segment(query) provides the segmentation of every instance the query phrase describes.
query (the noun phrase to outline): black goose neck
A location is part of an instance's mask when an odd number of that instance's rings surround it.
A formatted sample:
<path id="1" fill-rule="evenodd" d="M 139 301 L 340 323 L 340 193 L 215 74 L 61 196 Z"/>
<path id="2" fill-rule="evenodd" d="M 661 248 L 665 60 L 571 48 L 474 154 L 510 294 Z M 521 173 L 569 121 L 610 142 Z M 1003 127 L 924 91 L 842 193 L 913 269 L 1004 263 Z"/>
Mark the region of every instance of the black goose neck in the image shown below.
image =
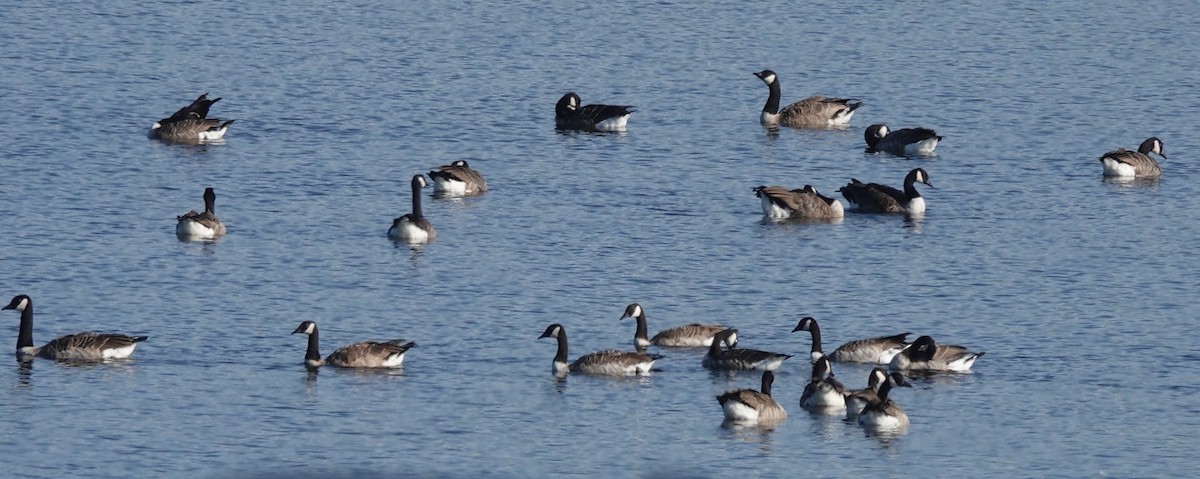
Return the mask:
<path id="1" fill-rule="evenodd" d="M 420 194 L 422 187 L 418 179 L 413 178 L 412 187 L 412 216 L 415 218 L 421 218 L 423 217 L 421 209 L 421 194 Z"/>
<path id="2" fill-rule="evenodd" d="M 205 190 L 204 196 L 205 208 L 205 212 L 212 215 L 215 215 L 215 194 L 211 188 Z"/>
<path id="3" fill-rule="evenodd" d="M 305 357 L 306 362 L 309 361 L 319 361 L 321 358 L 319 351 L 319 333 L 315 326 L 314 327 L 313 332 L 308 335 L 308 340 L 307 349 Z"/>
<path id="4" fill-rule="evenodd" d="M 767 396 L 771 396 L 771 394 L 774 376 L 771 371 L 764 371 L 762 376 L 761 387 L 761 392 Z"/>
<path id="5" fill-rule="evenodd" d="M 635 318 L 636 324 L 635 339 L 644 339 L 648 340 L 648 331 L 647 320 L 644 311 L 640 311 L 638 315 Z"/>
<path id="6" fill-rule="evenodd" d="M 777 77 L 775 80 L 768 84 L 769 92 L 769 96 L 763 108 L 763 112 L 771 114 L 778 114 L 780 108 L 781 90 Z"/>
<path id="7" fill-rule="evenodd" d="M 906 198 L 911 199 L 916 198 L 921 196 L 920 192 L 915 188 L 915 184 L 917 179 L 917 173 L 912 171 L 906 178 L 904 184 L 904 190 Z"/>
<path id="8" fill-rule="evenodd" d="M 32 301 L 28 301 L 23 311 L 21 310 L 19 331 L 17 343 L 17 349 L 25 348 L 34 346 L 32 334 L 33 310 Z"/>
<path id="9" fill-rule="evenodd" d="M 554 361 L 563 363 L 567 362 L 568 350 L 568 340 L 564 329 L 560 328 L 557 335 L 557 350 L 555 358 L 554 356 Z"/>
<path id="10" fill-rule="evenodd" d="M 823 351 L 821 341 L 822 341 L 820 328 L 817 322 L 814 320 L 810 322 L 809 329 L 812 339 L 811 353 L 821 353 L 823 356 Z"/>

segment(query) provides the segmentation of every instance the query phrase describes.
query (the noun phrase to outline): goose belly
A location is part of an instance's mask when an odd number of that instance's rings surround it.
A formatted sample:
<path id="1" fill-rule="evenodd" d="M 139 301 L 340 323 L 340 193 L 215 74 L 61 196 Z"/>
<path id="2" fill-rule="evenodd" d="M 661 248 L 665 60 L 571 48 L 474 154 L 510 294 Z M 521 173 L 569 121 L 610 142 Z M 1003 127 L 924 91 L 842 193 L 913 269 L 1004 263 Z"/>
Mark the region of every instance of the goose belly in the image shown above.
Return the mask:
<path id="1" fill-rule="evenodd" d="M 221 127 L 216 129 L 203 131 L 198 133 L 198 139 L 202 141 L 222 139 L 226 132 L 229 127 Z"/>
<path id="2" fill-rule="evenodd" d="M 773 202 L 764 194 L 761 200 L 763 212 L 767 217 L 778 219 L 786 219 L 792 217 L 792 211 L 777 205 Z"/>
<path id="3" fill-rule="evenodd" d="M 846 407 L 845 397 L 834 388 L 825 384 L 821 384 L 818 388 L 816 392 L 810 397 L 800 406 L 811 409 L 836 409 Z"/>
<path id="4" fill-rule="evenodd" d="M 1134 166 L 1130 164 L 1117 161 L 1110 158 L 1104 158 L 1102 160 L 1104 176 L 1115 177 L 1132 177 L 1136 176 L 1136 170 Z"/>
<path id="5" fill-rule="evenodd" d="M 904 145 L 904 153 L 908 155 L 928 155 L 932 154 L 940 141 L 935 137 Z"/>
<path id="6" fill-rule="evenodd" d="M 923 197 L 917 197 L 909 200 L 905 206 L 905 213 L 912 215 L 916 215 L 923 214 L 926 210 L 926 205 Z"/>
<path id="7" fill-rule="evenodd" d="M 427 242 L 430 238 L 429 233 L 412 222 L 408 220 L 403 220 L 390 227 L 388 233 L 388 237 L 392 239 L 396 239 L 414 242 Z"/>
<path id="8" fill-rule="evenodd" d="M 595 129 L 601 131 L 622 131 L 626 129 L 627 121 L 631 115 L 628 114 L 606 119 L 596 123 L 595 125 Z"/>
<path id="9" fill-rule="evenodd" d="M 223 228 L 211 228 L 199 222 L 190 219 L 186 219 L 178 222 L 176 230 L 177 236 L 183 237 L 207 239 L 211 239 L 223 233 Z"/>
<path id="10" fill-rule="evenodd" d="M 649 372 L 652 366 L 654 361 L 650 361 L 628 365 L 615 363 L 577 363 L 571 366 L 571 370 L 589 374 L 617 376 L 627 376 L 632 375 L 645 374 Z"/>
<path id="11" fill-rule="evenodd" d="M 468 193 L 467 188 L 467 183 L 460 181 L 437 177 L 434 177 L 434 189 L 436 193 L 452 195 L 465 195 Z"/>
<path id="12" fill-rule="evenodd" d="M 858 423 L 863 426 L 874 429 L 898 429 L 908 425 L 908 419 L 906 415 L 896 416 L 889 415 L 878 411 L 864 411 L 858 418 Z"/>
<path id="13" fill-rule="evenodd" d="M 758 422 L 759 414 L 758 410 L 742 402 L 734 400 L 727 400 L 722 406 L 726 420 L 734 422 L 739 422 L 754 423 Z"/>

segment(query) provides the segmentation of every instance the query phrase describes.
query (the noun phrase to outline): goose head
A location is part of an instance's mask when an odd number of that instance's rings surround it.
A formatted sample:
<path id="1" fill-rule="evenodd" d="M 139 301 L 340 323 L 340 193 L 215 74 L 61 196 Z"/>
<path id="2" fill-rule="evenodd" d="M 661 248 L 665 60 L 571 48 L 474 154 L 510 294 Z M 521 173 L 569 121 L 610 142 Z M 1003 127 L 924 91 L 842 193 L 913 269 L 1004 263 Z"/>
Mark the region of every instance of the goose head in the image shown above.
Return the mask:
<path id="1" fill-rule="evenodd" d="M 581 98 L 574 92 L 568 92 L 560 99 L 556 105 L 556 115 L 562 115 L 572 111 L 577 110 L 580 106 L 581 102 Z"/>
<path id="2" fill-rule="evenodd" d="M 1147 154 L 1154 153 L 1159 155 L 1166 160 L 1167 156 L 1163 149 L 1163 144 L 1161 140 L 1156 137 L 1152 137 L 1141 143 L 1138 150 L 1140 153 Z"/>
<path id="3" fill-rule="evenodd" d="M 315 322 L 311 321 L 304 321 L 290 334 L 294 334 L 301 333 L 306 335 L 310 335 L 315 332 L 317 328 Z"/>
<path id="4" fill-rule="evenodd" d="M 775 72 L 771 70 L 767 69 L 753 74 L 756 76 L 766 84 L 769 85 L 773 84 L 777 82 L 777 76 Z"/>
<path id="5" fill-rule="evenodd" d="M 638 318 L 644 314 L 643 308 L 637 303 L 632 303 L 627 306 L 623 314 L 620 319 L 622 320 L 626 318 Z"/>
<path id="6" fill-rule="evenodd" d="M 0 310 L 15 310 L 19 312 L 24 312 L 31 302 L 31 300 L 29 296 L 22 294 L 14 297 L 7 306 L 0 308 Z"/>
<path id="7" fill-rule="evenodd" d="M 561 335 L 563 330 L 563 326 L 559 324 L 555 323 L 548 326 L 544 332 L 540 335 L 538 339 L 553 337 L 557 338 Z"/>

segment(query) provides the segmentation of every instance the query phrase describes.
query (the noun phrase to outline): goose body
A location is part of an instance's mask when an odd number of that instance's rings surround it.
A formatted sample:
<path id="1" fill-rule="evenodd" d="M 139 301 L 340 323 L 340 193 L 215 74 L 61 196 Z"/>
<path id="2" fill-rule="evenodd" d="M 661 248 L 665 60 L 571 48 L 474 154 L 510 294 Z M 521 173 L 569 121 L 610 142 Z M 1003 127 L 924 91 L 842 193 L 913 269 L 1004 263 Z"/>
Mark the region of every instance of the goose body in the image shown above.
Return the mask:
<path id="1" fill-rule="evenodd" d="M 715 336 L 705 357 L 702 361 L 702 366 L 709 369 L 742 370 L 761 370 L 772 371 L 778 369 L 783 361 L 791 357 L 790 355 L 751 349 L 735 348 L 735 343 L 731 340 L 738 332 L 734 329 L 726 329 Z M 728 346 L 728 350 L 721 347 L 723 343 Z"/>
<path id="2" fill-rule="evenodd" d="M 841 409 L 846 407 L 846 388 L 832 375 L 831 364 L 828 358 L 822 357 L 813 363 L 812 373 L 810 382 L 805 388 L 799 401 L 800 406 L 804 409 L 812 411 Z"/>
<path id="3" fill-rule="evenodd" d="M 1161 177 L 1161 168 L 1151 154 L 1157 154 L 1166 160 L 1166 155 L 1163 149 L 1163 143 L 1156 136 L 1146 140 L 1141 144 L 1136 152 L 1126 150 L 1122 148 L 1105 153 L 1099 159 L 1103 166 L 1104 176 L 1109 177 Z"/>
<path id="4" fill-rule="evenodd" d="M 879 387 L 887 378 L 887 373 L 882 369 L 877 367 L 873 368 L 868 378 L 868 387 L 861 389 L 848 391 L 845 400 L 846 404 L 847 416 L 850 419 L 856 419 L 867 405 L 876 402 L 880 401 L 878 393 Z"/>
<path id="5" fill-rule="evenodd" d="M 926 128 L 906 128 L 893 131 L 883 124 L 875 124 L 870 126 L 865 130 L 864 137 L 868 146 L 867 151 L 872 153 L 883 152 L 904 156 L 921 155 L 932 155 L 935 149 L 943 137 L 938 135 L 934 130 Z"/>
<path id="6" fill-rule="evenodd" d="M 434 184 L 434 190 L 435 194 L 450 196 L 476 195 L 485 192 L 487 188 L 486 182 L 479 172 L 471 168 L 465 160 L 457 160 L 448 165 L 442 166 L 428 173 Z"/>
<path id="7" fill-rule="evenodd" d="M 292 334 L 302 333 L 308 336 L 308 343 L 305 358 L 305 365 L 310 368 L 318 368 L 325 365 L 346 368 L 396 368 L 402 366 L 405 353 L 417 344 L 401 339 L 396 339 L 388 341 L 364 341 L 344 346 L 337 349 L 323 360 L 319 352 L 319 335 L 316 323 L 312 321 L 304 321 Z"/>
<path id="8" fill-rule="evenodd" d="M 870 338 L 851 341 L 840 346 L 828 356 L 832 361 L 877 364 L 888 365 L 894 356 L 907 346 L 906 337 L 912 333 L 906 332 L 896 335 Z M 808 331 L 812 339 L 811 356 L 814 361 L 826 356 L 822 349 L 820 326 L 813 317 L 804 317 L 791 332 Z"/>
<path id="9" fill-rule="evenodd" d="M 939 345 L 929 336 L 921 336 L 894 357 L 888 366 L 893 370 L 912 370 L 931 371 L 968 372 L 976 360 L 985 353 L 967 351 L 965 347 Z"/>
<path id="10" fill-rule="evenodd" d="M 191 211 L 177 217 L 176 235 L 181 238 L 212 239 L 226 234 L 226 227 L 215 214 L 215 200 L 216 196 L 213 188 L 209 187 L 205 189 L 203 196 L 205 204 L 204 212 Z"/>
<path id="11" fill-rule="evenodd" d="M 637 348 L 644 348 L 652 345 L 667 347 L 705 347 L 710 346 L 716 334 L 726 329 L 720 325 L 695 323 L 662 330 L 652 338 L 648 338 L 647 322 L 644 310 L 638 303 L 629 304 L 620 319 L 631 317 L 636 319 L 635 344 Z M 730 341 L 736 345 L 736 335 Z"/>
<path id="12" fill-rule="evenodd" d="M 842 128 L 848 125 L 854 113 L 862 104 L 860 100 L 844 98 L 829 98 L 821 96 L 812 96 L 780 108 L 781 89 L 777 74 L 771 70 L 764 70 L 754 74 L 769 87 L 769 96 L 760 116 L 760 123 L 770 126 L 781 125 L 802 128 Z"/>
<path id="13" fill-rule="evenodd" d="M 753 189 L 756 195 L 761 201 L 762 208 L 765 215 L 774 219 L 790 219 L 794 218 L 817 219 L 835 219 L 844 217 L 844 208 L 840 201 L 822 195 L 809 184 L 800 189 L 789 190 L 781 186 L 759 186 Z"/>
<path id="14" fill-rule="evenodd" d="M 150 131 L 150 137 L 170 142 L 185 143 L 199 143 L 223 138 L 229 126 L 235 120 L 223 120 L 216 118 L 208 118 L 208 113 L 211 106 L 222 98 L 208 99 L 206 93 L 200 96 L 189 105 L 182 108 L 169 117 L 154 123 Z"/>
<path id="15" fill-rule="evenodd" d="M 910 170 L 904 181 L 904 191 L 898 190 L 889 186 L 875 183 L 863 183 L 856 179 L 838 190 L 848 202 L 855 206 L 856 211 L 866 213 L 905 213 L 911 215 L 919 215 L 924 213 L 926 209 L 925 201 L 915 187 L 914 183 L 921 183 L 933 188 L 923 167 Z"/>
<path id="16" fill-rule="evenodd" d="M 726 392 L 716 397 L 724 412 L 726 422 L 764 425 L 774 425 L 786 418 L 787 414 L 780 404 L 772 397 L 771 393 L 774 375 L 771 371 L 764 371 L 762 377 L 761 390 L 741 389 Z"/>
<path id="17" fill-rule="evenodd" d="M 649 373 L 654 363 L 662 355 L 612 350 L 604 350 L 587 354 L 570 363 L 567 362 L 568 344 L 566 333 L 562 325 L 556 323 L 549 326 L 539 338 L 553 337 L 557 339 L 558 349 L 553 361 L 553 372 L 557 375 L 564 375 L 570 372 L 577 372 L 589 374 L 616 376 L 641 375 Z"/>
<path id="18" fill-rule="evenodd" d="M 556 128 L 567 130 L 602 131 L 612 132 L 625 130 L 629 116 L 636 111 L 635 107 L 624 105 L 610 105 L 598 104 L 582 105 L 580 97 L 575 92 L 569 92 L 562 97 L 556 105 Z"/>
<path id="19" fill-rule="evenodd" d="M 422 215 L 420 191 L 427 185 L 424 175 L 415 175 L 412 180 L 412 212 L 394 219 L 392 224 L 387 233 L 388 238 L 411 243 L 423 243 L 433 240 L 436 236 L 436 232 L 432 224 Z"/>
<path id="20" fill-rule="evenodd" d="M 899 373 L 891 373 L 879 388 L 877 400 L 866 405 L 857 417 L 857 422 L 866 428 L 875 431 L 888 431 L 904 429 L 909 425 L 909 418 L 903 409 L 889 397 L 891 390 L 895 387 L 911 387 L 910 383 Z"/>
<path id="21" fill-rule="evenodd" d="M 26 360 L 38 357 L 47 359 L 64 360 L 97 361 L 109 359 L 121 359 L 130 357 L 138 343 L 147 340 L 148 336 L 133 336 L 121 334 L 108 334 L 89 332 L 83 332 L 59 337 L 40 347 L 35 347 L 32 338 L 33 308 L 31 298 L 26 295 L 18 295 L 6 306 L 0 309 L 7 310 L 17 310 L 20 314 L 20 322 L 16 352 L 18 359 Z"/>

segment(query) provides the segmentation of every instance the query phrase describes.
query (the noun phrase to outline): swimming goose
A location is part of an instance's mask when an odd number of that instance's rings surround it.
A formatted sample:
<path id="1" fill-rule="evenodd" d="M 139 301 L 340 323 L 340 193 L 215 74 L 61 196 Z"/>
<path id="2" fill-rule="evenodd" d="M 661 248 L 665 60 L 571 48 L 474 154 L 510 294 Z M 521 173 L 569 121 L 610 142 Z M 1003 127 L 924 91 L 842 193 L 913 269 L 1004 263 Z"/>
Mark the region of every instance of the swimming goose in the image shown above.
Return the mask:
<path id="1" fill-rule="evenodd" d="M 215 200 L 216 196 L 213 188 L 209 187 L 204 190 L 203 195 L 205 206 L 204 212 L 191 211 L 177 217 L 176 235 L 182 238 L 213 239 L 226 233 L 226 227 L 215 214 Z"/>
<path id="2" fill-rule="evenodd" d="M 864 133 L 865 140 L 868 146 L 867 151 L 871 153 L 880 152 L 885 152 L 897 155 L 931 155 L 943 137 L 936 134 L 934 130 L 926 128 L 908 128 L 892 131 L 884 124 L 875 124 L 868 127 Z"/>
<path id="3" fill-rule="evenodd" d="M 763 370 L 772 371 L 778 368 L 784 360 L 789 359 L 791 355 L 770 352 L 750 349 L 737 349 L 732 339 L 736 337 L 737 329 L 727 329 L 718 333 L 714 337 L 705 358 L 702 361 L 702 366 L 709 369 L 748 370 Z M 723 343 L 730 349 L 722 349 Z"/>
<path id="4" fill-rule="evenodd" d="M 1149 155 L 1152 153 L 1157 154 L 1166 159 L 1167 157 L 1163 149 L 1163 143 L 1157 137 L 1151 137 L 1143 142 L 1139 147 L 1137 152 L 1128 151 L 1123 148 L 1106 153 L 1099 158 L 1104 170 L 1104 176 L 1115 177 L 1156 177 L 1161 176 L 1161 168 L 1155 159 Z"/>
<path id="5" fill-rule="evenodd" d="M 32 334 L 33 320 L 33 308 L 31 298 L 26 295 L 18 295 L 2 310 L 15 310 L 20 312 L 20 323 L 16 351 L 17 358 L 23 361 L 39 357 L 47 359 L 96 361 L 108 359 L 128 358 L 133 352 L 137 344 L 148 339 L 148 336 L 132 336 L 120 334 L 105 334 L 90 332 L 84 332 L 63 336 L 53 340 L 40 347 L 34 347 Z"/>
<path id="6" fill-rule="evenodd" d="M 775 72 L 771 70 L 764 70 L 754 74 L 769 86 L 769 96 L 759 119 L 762 124 L 771 126 L 782 124 L 788 126 L 817 128 L 846 127 L 854 113 L 863 103 L 855 99 L 839 98 L 828 98 L 821 96 L 811 96 L 780 109 L 780 98 L 781 94 L 779 81 Z"/>
<path id="7" fill-rule="evenodd" d="M 828 356 L 832 361 L 880 364 L 889 364 L 894 356 L 907 345 L 906 338 L 910 331 L 896 335 L 856 340 L 848 342 L 840 346 Z M 792 332 L 803 331 L 809 331 L 812 339 L 811 354 L 813 361 L 825 356 L 822 349 L 820 327 L 816 320 L 810 316 L 801 319 Z"/>
<path id="8" fill-rule="evenodd" d="M 925 201 L 913 185 L 918 182 L 933 187 L 929 181 L 927 173 L 921 168 L 917 168 L 910 171 L 904 181 L 904 192 L 889 186 L 875 183 L 865 184 L 856 179 L 839 189 L 847 201 L 856 207 L 857 211 L 865 213 L 906 213 L 910 215 L 918 215 L 924 213 L 926 208 Z"/>
<path id="9" fill-rule="evenodd" d="M 663 356 L 656 354 L 648 354 L 615 350 L 604 350 L 587 354 L 568 364 L 567 360 L 568 350 L 568 343 L 566 334 L 562 324 L 550 324 L 538 339 L 553 337 L 557 338 L 558 349 L 553 361 L 553 372 L 557 375 L 564 375 L 570 372 L 580 372 L 589 374 L 622 376 L 649 373 L 655 361 Z"/>
<path id="10" fill-rule="evenodd" d="M 402 240 L 411 243 L 422 243 L 433 240 L 436 236 L 436 232 L 433 226 L 422 214 L 420 192 L 427 184 L 424 176 L 418 174 L 412 178 L 412 212 L 394 219 L 393 224 L 389 229 L 387 235 L 391 240 Z"/>
<path id="11" fill-rule="evenodd" d="M 761 380 L 761 390 L 743 389 L 729 391 L 717 396 L 717 400 L 723 409 L 726 421 L 737 423 L 749 423 L 763 425 L 773 425 L 786 418 L 787 413 L 771 395 L 774 374 L 770 371 L 764 371 Z"/>
<path id="12" fill-rule="evenodd" d="M 806 185 L 803 189 L 790 190 L 780 186 L 759 186 L 753 189 L 756 196 L 760 198 L 763 211 L 766 216 L 777 219 L 799 218 L 818 219 L 835 219 L 844 217 L 844 208 L 840 201 L 822 195 L 810 185 Z"/>
<path id="13" fill-rule="evenodd" d="M 915 370 L 961 372 L 968 372 L 975 361 L 985 353 L 982 352 L 976 353 L 967 351 L 965 347 L 957 346 L 938 345 L 930 336 L 921 336 L 894 357 L 889 366 L 891 370 Z"/>
<path id="14" fill-rule="evenodd" d="M 834 376 L 831 369 L 831 363 L 828 358 L 823 357 L 814 362 L 810 382 L 805 388 L 800 399 L 799 403 L 802 408 L 808 410 L 825 410 L 846 408 L 845 398 L 847 394 L 846 389 Z"/>
<path id="15" fill-rule="evenodd" d="M 695 323 L 662 330 L 653 337 L 648 339 L 647 322 L 644 310 L 637 302 L 628 305 L 619 321 L 629 317 L 635 318 L 637 324 L 635 334 L 635 345 L 639 348 L 645 348 L 652 344 L 659 346 L 674 347 L 706 347 L 711 345 L 714 336 L 726 328 L 720 325 Z M 736 335 L 731 338 L 731 343 L 736 344 Z"/>
<path id="16" fill-rule="evenodd" d="M 899 373 L 891 373 L 881 385 L 878 394 L 878 400 L 865 406 L 857 418 L 858 424 L 873 430 L 892 430 L 906 428 L 909 424 L 909 419 L 904 411 L 899 405 L 889 398 L 889 394 L 894 387 L 912 387 L 910 383 Z"/>
<path id="17" fill-rule="evenodd" d="M 348 368 L 394 368 L 402 366 L 405 354 L 410 348 L 417 346 L 414 342 L 401 339 L 380 342 L 374 341 L 365 341 L 352 344 L 339 348 L 322 360 L 319 350 L 319 335 L 316 323 L 312 321 L 304 321 L 294 330 L 292 334 L 302 333 L 308 336 L 308 343 L 305 358 L 305 365 L 310 368 L 318 368 L 325 365 Z"/>
<path id="18" fill-rule="evenodd" d="M 581 99 L 575 92 L 569 92 L 562 97 L 556 105 L 556 128 L 563 129 L 593 131 L 625 131 L 628 117 L 637 110 L 633 106 L 621 105 L 607 105 L 601 104 L 581 105 Z"/>
<path id="19" fill-rule="evenodd" d="M 151 137 L 169 142 L 196 143 L 204 141 L 221 139 L 226 132 L 228 127 L 234 120 L 223 121 L 217 118 L 208 118 L 209 108 L 222 98 L 208 99 L 205 92 L 189 105 L 182 108 L 169 117 L 154 123 L 150 133 Z"/>
<path id="20" fill-rule="evenodd" d="M 487 190 L 486 182 L 479 172 L 471 168 L 465 160 L 457 160 L 448 165 L 442 166 L 435 170 L 429 172 L 429 177 L 433 180 L 435 194 L 460 196 L 480 194 Z"/>
<path id="21" fill-rule="evenodd" d="M 854 419 L 858 417 L 867 404 L 880 401 L 878 391 L 881 384 L 887 380 L 887 373 L 881 368 L 876 367 L 872 369 L 869 376 L 867 388 L 848 391 L 846 396 L 847 418 Z"/>

